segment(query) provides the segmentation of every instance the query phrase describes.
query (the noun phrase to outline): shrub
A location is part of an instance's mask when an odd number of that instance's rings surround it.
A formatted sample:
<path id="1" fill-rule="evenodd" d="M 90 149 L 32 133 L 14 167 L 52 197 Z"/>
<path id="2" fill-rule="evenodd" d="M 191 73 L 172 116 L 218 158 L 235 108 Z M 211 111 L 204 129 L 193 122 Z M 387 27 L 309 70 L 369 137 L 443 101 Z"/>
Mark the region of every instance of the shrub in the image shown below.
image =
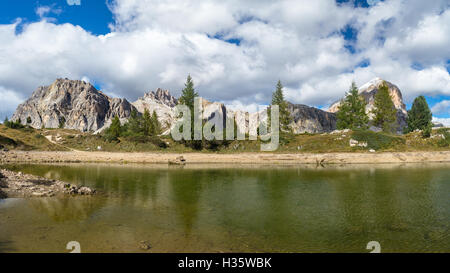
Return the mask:
<path id="1" fill-rule="evenodd" d="M 441 134 L 445 137 L 444 138 L 439 140 L 438 145 L 440 147 L 449 147 L 450 145 L 450 133 L 448 128 L 440 128 L 442 129 L 438 129 L 437 133 L 440 134 Z"/>
<path id="2" fill-rule="evenodd" d="M 384 133 L 379 133 L 371 131 L 355 130 L 352 135 L 353 139 L 354 139 L 360 142 L 367 142 L 368 148 L 377 150 L 384 149 L 396 146 L 396 145 L 405 144 L 405 140 L 403 138 L 386 134 Z"/>

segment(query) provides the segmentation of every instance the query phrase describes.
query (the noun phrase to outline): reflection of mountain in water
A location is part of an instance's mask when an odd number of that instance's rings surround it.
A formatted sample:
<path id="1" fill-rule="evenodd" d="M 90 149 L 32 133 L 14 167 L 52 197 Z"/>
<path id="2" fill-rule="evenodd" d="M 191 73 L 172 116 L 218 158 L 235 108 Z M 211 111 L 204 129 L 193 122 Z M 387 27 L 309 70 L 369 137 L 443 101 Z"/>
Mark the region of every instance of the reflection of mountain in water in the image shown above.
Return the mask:
<path id="1" fill-rule="evenodd" d="M 333 167 L 328 168 L 276 167 L 244 168 L 177 168 L 142 166 L 70 165 L 66 166 L 33 166 L 33 173 L 40 175 L 47 173 L 73 183 L 84 184 L 105 193 L 103 197 L 32 200 L 32 207 L 48 215 L 56 221 L 82 220 L 90 217 L 97 220 L 119 225 L 113 229 L 122 234 L 161 234 L 168 241 L 160 240 L 173 248 L 185 244 L 193 247 L 200 238 L 220 250 L 253 251 L 364 251 L 368 240 L 384 240 L 384 247 L 393 251 L 409 250 L 431 245 L 439 249 L 448 248 L 448 213 L 450 184 L 446 183 L 449 172 L 449 167 L 414 166 L 410 167 L 352 167 L 341 169 Z"/>

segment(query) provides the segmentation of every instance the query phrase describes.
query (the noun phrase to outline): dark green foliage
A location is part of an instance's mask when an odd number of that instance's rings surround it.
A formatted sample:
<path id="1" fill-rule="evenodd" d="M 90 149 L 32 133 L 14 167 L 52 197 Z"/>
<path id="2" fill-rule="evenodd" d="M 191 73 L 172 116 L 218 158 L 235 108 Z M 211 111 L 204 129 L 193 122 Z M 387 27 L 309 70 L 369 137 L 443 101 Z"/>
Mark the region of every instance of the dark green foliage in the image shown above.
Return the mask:
<path id="1" fill-rule="evenodd" d="M 159 147 L 164 148 L 168 145 L 157 136 L 160 132 L 160 124 L 157 116 L 155 112 L 151 116 L 149 110 L 145 109 L 144 115 L 140 115 L 135 109 L 133 109 L 127 124 L 121 125 L 118 117 L 114 117 L 111 126 L 107 129 L 105 131 L 103 135 L 106 140 L 110 142 L 113 141 L 119 141 L 119 138 L 122 137 L 126 138 L 129 142 L 144 143 L 152 143 Z"/>
<path id="2" fill-rule="evenodd" d="M 17 121 L 9 121 L 6 117 L 3 124 L 7 127 L 13 129 L 23 129 L 24 127 L 21 123 L 19 118 Z"/>
<path id="3" fill-rule="evenodd" d="M 194 104 L 195 98 L 199 96 L 194 87 L 194 83 L 190 75 L 188 75 L 185 85 L 185 87 L 182 91 L 182 95 L 179 99 L 179 104 L 185 105 L 189 107 L 191 114 L 191 139 L 195 138 L 194 137 Z M 193 144 L 195 147 L 199 146 L 199 143 L 195 144 Z M 195 142 L 194 140 L 191 141 Z"/>
<path id="4" fill-rule="evenodd" d="M 120 136 L 122 132 L 122 127 L 119 119 L 116 115 L 113 119 L 111 124 L 110 127 L 105 130 L 105 139 L 110 142 L 113 141 L 118 141 Z"/>
<path id="5" fill-rule="evenodd" d="M 18 143 L 14 140 L 8 137 L 1 135 L 0 136 L 0 144 L 4 146 L 6 145 L 15 147 L 18 146 Z"/>
<path id="6" fill-rule="evenodd" d="M 373 111 L 374 117 L 373 121 L 375 126 L 382 128 L 383 132 L 392 133 L 396 130 L 397 115 L 397 111 L 391 98 L 387 84 L 383 83 L 380 87 L 375 97 L 374 104 L 374 109 Z"/>
<path id="7" fill-rule="evenodd" d="M 368 148 L 377 150 L 390 148 L 394 148 L 398 145 L 405 144 L 405 140 L 403 138 L 386 134 L 384 133 L 379 133 L 371 131 L 361 130 L 355 130 L 353 133 L 352 138 L 360 142 L 367 142 Z"/>
<path id="8" fill-rule="evenodd" d="M 151 118 L 152 128 L 152 135 L 159 135 L 161 132 L 161 125 L 160 125 L 156 111 L 154 111 Z"/>
<path id="9" fill-rule="evenodd" d="M 366 106 L 366 102 L 359 94 L 356 84 L 353 81 L 351 87 L 346 96 L 341 102 L 339 109 L 337 113 L 337 128 L 341 130 L 344 129 L 366 129 L 368 126 L 368 117 L 365 110 Z"/>
<path id="10" fill-rule="evenodd" d="M 32 122 L 32 121 L 31 117 L 28 117 L 27 120 L 27 124 L 31 124 Z"/>
<path id="11" fill-rule="evenodd" d="M 439 140 L 438 145 L 440 147 L 450 147 L 450 133 L 448 128 L 441 128 L 437 130 L 437 134 L 442 134 L 444 138 Z"/>
<path id="12" fill-rule="evenodd" d="M 198 93 L 196 92 L 194 87 L 194 83 L 190 75 L 188 75 L 187 80 L 185 84 L 185 88 L 182 90 L 182 94 L 180 98 L 179 99 L 179 103 L 187 106 L 192 109 L 191 111 L 193 112 L 194 105 L 194 101 L 195 97 L 198 97 Z"/>
<path id="13" fill-rule="evenodd" d="M 65 117 L 61 117 L 59 121 L 59 128 L 61 129 L 65 127 L 65 121 L 66 123 Z"/>
<path id="14" fill-rule="evenodd" d="M 271 105 L 278 105 L 279 107 L 279 115 L 280 129 L 283 131 L 290 131 L 289 125 L 292 121 L 292 118 L 288 110 L 288 106 L 287 102 L 284 98 L 284 93 L 283 88 L 284 88 L 281 82 L 282 81 L 278 81 L 275 92 L 272 95 L 272 100 Z M 269 106 L 268 111 L 268 117 L 269 127 L 271 123 L 271 111 Z"/>
<path id="15" fill-rule="evenodd" d="M 200 150 L 202 149 L 204 145 L 202 140 L 193 140 L 194 138 L 194 104 L 195 98 L 199 96 L 194 87 L 194 83 L 190 75 L 188 75 L 185 85 L 185 87 L 182 91 L 182 95 L 179 99 L 179 104 L 185 105 L 189 107 L 191 114 L 191 140 L 183 140 L 182 142 L 187 146 L 192 148 L 196 150 Z"/>
<path id="16" fill-rule="evenodd" d="M 144 112 L 142 124 L 143 124 L 143 133 L 145 136 L 149 136 L 152 135 L 153 127 L 151 119 L 151 116 L 148 109 L 145 109 Z"/>
<path id="17" fill-rule="evenodd" d="M 424 137 L 430 137 L 432 128 L 432 114 L 430 110 L 426 100 L 424 96 L 418 96 L 414 101 L 411 109 L 408 113 L 407 124 L 408 122 L 408 127 L 406 128 L 406 132 L 412 132 L 417 129 L 422 131 Z"/>

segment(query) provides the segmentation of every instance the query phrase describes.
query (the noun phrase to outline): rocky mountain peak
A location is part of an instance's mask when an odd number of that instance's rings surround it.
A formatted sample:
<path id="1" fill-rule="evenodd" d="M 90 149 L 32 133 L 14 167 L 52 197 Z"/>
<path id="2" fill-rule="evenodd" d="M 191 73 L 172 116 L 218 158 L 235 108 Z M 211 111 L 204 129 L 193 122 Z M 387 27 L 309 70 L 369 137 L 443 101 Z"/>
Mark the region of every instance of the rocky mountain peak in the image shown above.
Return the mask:
<path id="1" fill-rule="evenodd" d="M 103 127 L 106 121 L 116 115 L 120 118 L 128 118 L 133 107 L 126 99 L 113 99 L 99 91 L 89 83 L 77 80 L 62 79 L 58 79 L 50 85 L 39 87 L 32 95 L 29 99 L 19 106 L 13 116 L 11 120 L 20 120 L 23 124 L 27 123 L 28 118 L 32 119 L 29 125 L 35 128 L 56 128 L 61 127 L 69 129 L 74 129 L 82 131 L 95 131 Z"/>
<path id="2" fill-rule="evenodd" d="M 160 88 L 159 88 L 155 91 L 157 92 L 153 91 L 146 93 L 142 99 L 145 100 L 151 99 L 162 104 L 164 104 L 170 107 L 173 107 L 177 105 L 178 101 L 176 98 L 171 95 L 169 90 L 164 90 Z"/>

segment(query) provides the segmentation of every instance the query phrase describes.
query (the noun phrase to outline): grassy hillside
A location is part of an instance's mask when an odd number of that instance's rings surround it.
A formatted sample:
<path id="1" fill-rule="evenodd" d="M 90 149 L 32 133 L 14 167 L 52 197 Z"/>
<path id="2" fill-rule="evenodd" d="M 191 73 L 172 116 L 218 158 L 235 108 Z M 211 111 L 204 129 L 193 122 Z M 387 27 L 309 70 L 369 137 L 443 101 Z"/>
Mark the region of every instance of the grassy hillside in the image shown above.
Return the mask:
<path id="1" fill-rule="evenodd" d="M 450 150 L 450 129 L 433 130 L 432 138 L 423 139 L 420 132 L 415 132 L 400 136 L 368 131 L 352 131 L 329 134 L 308 134 L 294 135 L 286 134 L 281 136 L 280 145 L 278 153 L 291 153 L 306 152 L 315 153 L 338 152 L 367 152 L 371 149 L 378 151 L 439 151 Z M 29 150 L 66 150 L 97 151 L 100 146 L 102 151 L 120 152 L 148 152 L 152 151 L 165 152 L 199 152 L 174 141 L 168 136 L 157 139 L 142 139 L 122 138 L 117 142 L 108 142 L 100 135 L 95 135 L 67 129 L 49 129 L 37 130 L 28 128 L 22 129 L 9 129 L 0 124 L 0 144 L 10 149 Z M 232 141 L 216 149 L 203 149 L 202 152 L 230 153 L 249 152 L 260 152 L 260 141 Z M 350 139 L 356 140 L 365 147 L 358 146 L 350 147 Z"/>
<path id="2" fill-rule="evenodd" d="M 54 144 L 47 140 L 44 135 L 42 130 L 37 130 L 30 128 L 12 129 L 0 124 L 0 147 L 7 148 L 11 150 L 21 150 L 28 151 L 32 150 L 55 151 L 63 151 L 67 149 L 56 144 Z"/>

